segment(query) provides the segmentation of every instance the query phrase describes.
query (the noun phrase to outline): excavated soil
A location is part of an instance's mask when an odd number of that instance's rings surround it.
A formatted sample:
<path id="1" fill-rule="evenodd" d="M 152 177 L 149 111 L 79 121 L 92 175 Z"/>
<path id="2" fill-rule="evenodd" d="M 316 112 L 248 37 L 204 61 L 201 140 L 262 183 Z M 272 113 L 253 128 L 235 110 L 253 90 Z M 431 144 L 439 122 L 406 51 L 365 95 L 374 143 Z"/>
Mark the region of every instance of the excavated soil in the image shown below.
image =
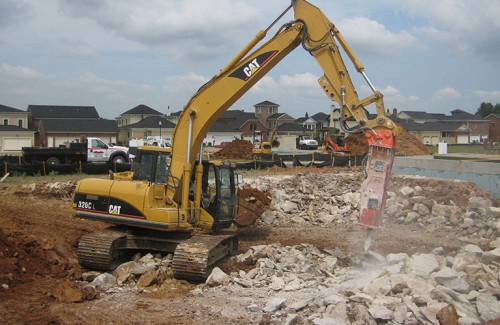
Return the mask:
<path id="1" fill-rule="evenodd" d="M 172 279 L 155 292 L 137 291 L 101 295 L 97 292 L 83 292 L 74 286 L 84 270 L 77 264 L 76 249 L 79 238 L 84 234 L 105 228 L 107 224 L 73 218 L 70 198 L 72 189 L 50 193 L 50 189 L 58 186 L 47 186 L 47 180 L 24 178 L 7 178 L 0 187 L 0 324 L 137 324 L 154 323 L 171 324 L 250 324 L 249 320 L 235 315 L 227 297 L 214 297 L 207 300 L 190 294 L 197 284 Z M 241 237 L 239 251 L 243 252 L 253 245 L 277 243 L 288 245 L 308 243 L 324 248 L 339 248 L 350 255 L 363 254 L 364 229 L 353 225 L 340 225 L 335 228 L 321 228 L 312 226 L 274 227 L 259 223 L 251 227 L 231 229 Z M 375 232 L 371 248 L 382 254 L 402 252 L 410 254 L 429 251 L 436 247 L 443 247 L 446 252 L 455 251 L 462 245 L 453 233 L 444 231 L 426 232 L 411 225 L 388 224 L 380 231 Z M 414 183 L 432 190 L 433 198 L 460 204 L 467 201 L 469 196 L 478 191 L 473 184 L 467 182 L 458 187 L 455 182 L 428 179 L 420 181 L 399 178 L 391 183 L 391 188 L 398 188 L 406 184 Z M 261 171 L 266 174 L 281 174 L 307 171 L 313 173 L 336 173 L 339 169 L 294 169 Z M 221 266 L 226 271 L 248 270 L 249 266 L 239 264 L 232 261 Z M 211 306 L 224 306 L 228 306 L 224 313 L 213 312 Z M 77 176 L 66 176 L 62 183 L 76 181 Z M 22 186 L 23 180 L 28 184 L 38 181 L 37 185 Z M 248 192 L 249 197 L 256 194 Z"/>
<path id="2" fill-rule="evenodd" d="M 252 153 L 253 146 L 251 142 L 246 140 L 234 140 L 223 148 L 216 152 L 212 154 L 213 158 L 226 159 L 242 159 L 250 157 Z"/>
<path id="3" fill-rule="evenodd" d="M 428 155 L 432 154 L 432 151 L 413 135 L 405 130 L 402 130 L 398 136 L 396 140 L 396 156 L 411 156 Z M 368 142 L 363 134 L 352 134 L 347 137 L 346 141 L 348 148 L 351 152 L 352 155 L 366 155 L 368 152 Z"/>

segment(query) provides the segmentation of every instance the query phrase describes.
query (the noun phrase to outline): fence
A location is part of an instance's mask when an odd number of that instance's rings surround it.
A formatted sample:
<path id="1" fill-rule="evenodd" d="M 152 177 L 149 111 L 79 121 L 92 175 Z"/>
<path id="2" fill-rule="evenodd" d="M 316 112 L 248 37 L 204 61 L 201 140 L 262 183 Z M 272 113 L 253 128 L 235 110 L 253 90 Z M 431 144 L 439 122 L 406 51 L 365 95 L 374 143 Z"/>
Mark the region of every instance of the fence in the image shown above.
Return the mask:
<path id="1" fill-rule="evenodd" d="M 131 163 L 118 164 L 108 163 L 88 163 L 66 164 L 22 164 L 17 157 L 4 156 L 6 157 L 0 157 L 0 177 L 8 173 L 35 176 L 41 175 L 44 176 L 54 174 L 75 174 L 79 173 L 92 174 L 105 174 L 111 171 L 116 172 L 131 171 Z M 239 162 L 235 163 L 236 169 L 263 169 L 275 166 L 283 168 L 303 166 L 306 167 L 334 167 L 361 166 L 364 156 L 337 156 L 329 154 L 322 154 L 312 153 L 314 154 L 292 155 L 281 155 L 275 154 L 261 155 L 259 159 L 254 159 L 253 161 Z"/>

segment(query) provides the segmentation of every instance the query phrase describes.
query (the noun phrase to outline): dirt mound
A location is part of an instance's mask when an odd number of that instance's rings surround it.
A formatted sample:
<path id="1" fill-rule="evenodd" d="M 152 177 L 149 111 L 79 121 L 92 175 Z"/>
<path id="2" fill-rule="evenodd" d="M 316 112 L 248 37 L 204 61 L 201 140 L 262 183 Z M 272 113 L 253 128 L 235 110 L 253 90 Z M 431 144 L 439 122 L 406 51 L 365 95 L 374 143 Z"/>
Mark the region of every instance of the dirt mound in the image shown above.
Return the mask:
<path id="1" fill-rule="evenodd" d="M 396 139 L 396 156 L 409 156 L 428 155 L 432 154 L 432 150 L 425 145 L 418 139 L 410 133 L 403 129 Z M 347 137 L 346 141 L 348 148 L 351 152 L 352 155 L 364 155 L 368 153 L 368 142 L 363 134 L 352 134 Z"/>
<path id="2" fill-rule="evenodd" d="M 17 233 L 6 233 L 0 229 L 0 283 L 13 287 L 21 283 L 32 282 L 34 277 L 42 276 L 62 277 L 66 275 L 64 270 L 68 261 L 58 256 L 54 249 L 53 245 L 47 242 L 43 244 L 40 243 L 32 237 L 23 236 Z"/>
<path id="3" fill-rule="evenodd" d="M 368 143 L 364 135 L 362 134 L 352 134 L 347 137 L 345 141 L 347 145 L 348 150 L 350 150 L 352 155 L 358 156 L 359 155 L 366 155 L 368 152 L 368 147 L 369 149 Z"/>
<path id="4" fill-rule="evenodd" d="M 233 159 L 242 159 L 251 156 L 252 152 L 253 146 L 251 142 L 246 140 L 234 140 L 229 144 L 223 148 L 219 151 L 214 153 L 213 156 L 214 158 Z"/>

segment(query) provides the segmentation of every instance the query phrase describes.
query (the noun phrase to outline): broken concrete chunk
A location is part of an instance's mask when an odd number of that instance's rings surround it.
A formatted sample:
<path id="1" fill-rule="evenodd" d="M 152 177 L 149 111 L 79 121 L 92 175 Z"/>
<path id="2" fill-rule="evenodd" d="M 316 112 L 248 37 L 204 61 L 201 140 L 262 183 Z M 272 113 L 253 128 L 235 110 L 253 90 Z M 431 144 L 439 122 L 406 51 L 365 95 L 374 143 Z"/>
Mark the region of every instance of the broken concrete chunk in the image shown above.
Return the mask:
<path id="1" fill-rule="evenodd" d="M 273 297 L 269 299 L 268 300 L 264 308 L 263 309 L 264 312 L 274 312 L 282 308 L 285 304 L 287 300 L 286 298 L 278 297 Z"/>
<path id="2" fill-rule="evenodd" d="M 205 282 L 207 285 L 212 287 L 214 286 L 218 286 L 228 284 L 230 279 L 229 275 L 228 275 L 219 268 L 215 267 L 212 271 L 210 275 L 208 277 Z"/>

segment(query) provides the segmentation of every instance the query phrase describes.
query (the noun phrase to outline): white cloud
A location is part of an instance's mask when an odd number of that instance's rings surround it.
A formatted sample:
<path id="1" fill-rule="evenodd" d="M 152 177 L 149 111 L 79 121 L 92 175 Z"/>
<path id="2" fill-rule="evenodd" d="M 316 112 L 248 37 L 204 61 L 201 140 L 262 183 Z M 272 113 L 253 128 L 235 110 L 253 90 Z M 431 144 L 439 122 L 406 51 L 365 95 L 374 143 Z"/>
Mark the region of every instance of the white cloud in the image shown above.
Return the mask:
<path id="1" fill-rule="evenodd" d="M 437 90 L 432 96 L 432 99 L 439 101 L 444 101 L 449 100 L 458 99 L 462 97 L 462 94 L 458 91 L 453 88 L 449 87 L 448 87 Z"/>
<path id="2" fill-rule="evenodd" d="M 271 76 L 267 75 L 266 75 L 259 80 L 249 91 L 249 93 L 256 94 L 263 94 L 265 93 L 270 94 L 276 91 L 279 91 L 279 85 Z"/>
<path id="3" fill-rule="evenodd" d="M 350 19 L 345 19 L 339 23 L 339 27 L 350 45 L 359 51 L 364 53 L 368 53 L 385 56 L 394 56 L 398 54 L 402 51 L 412 46 L 416 43 L 416 39 L 409 33 L 405 31 L 396 32 L 392 32 L 379 22 L 363 17 L 357 17 Z"/>
<path id="4" fill-rule="evenodd" d="M 473 93 L 477 96 L 482 100 L 485 101 L 491 101 L 500 102 L 500 90 L 487 91 L 481 90 L 477 90 Z"/>
<path id="5" fill-rule="evenodd" d="M 384 97 L 388 97 L 401 96 L 400 91 L 394 87 L 389 85 L 380 90 L 383 93 Z"/>
<path id="6" fill-rule="evenodd" d="M 194 94 L 194 92 L 198 89 L 210 79 L 198 74 L 190 72 L 182 75 L 171 76 L 166 79 L 164 84 L 162 88 L 164 92 L 171 95 L 174 94 L 185 93 L 189 94 L 190 93 Z"/>
<path id="7" fill-rule="evenodd" d="M 10 78 L 21 79 L 36 79 L 42 77 L 42 75 L 37 71 L 29 67 L 23 66 L 14 66 L 4 63 L 0 63 L 0 74 Z"/>
<path id="8" fill-rule="evenodd" d="M 310 88 L 318 88 L 318 77 L 311 73 L 307 72 L 303 73 L 291 75 L 284 75 L 280 76 L 279 81 L 282 86 L 287 87 L 294 87 L 301 88 L 305 87 Z"/>

